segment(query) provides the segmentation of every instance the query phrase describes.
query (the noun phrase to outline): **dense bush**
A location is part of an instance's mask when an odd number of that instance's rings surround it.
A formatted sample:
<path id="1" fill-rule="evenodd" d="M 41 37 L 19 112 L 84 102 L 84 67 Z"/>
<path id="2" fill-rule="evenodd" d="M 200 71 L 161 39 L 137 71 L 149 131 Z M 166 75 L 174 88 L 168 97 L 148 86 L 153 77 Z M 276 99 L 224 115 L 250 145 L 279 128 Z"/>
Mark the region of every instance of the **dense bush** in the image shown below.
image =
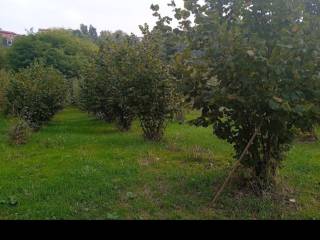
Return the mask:
<path id="1" fill-rule="evenodd" d="M 5 95 L 6 89 L 8 85 L 10 76 L 5 70 L 1 69 L 0 70 L 0 111 L 1 113 L 4 109 L 5 103 Z"/>
<path id="2" fill-rule="evenodd" d="M 77 37 L 70 31 L 62 29 L 53 29 L 35 34 L 31 34 L 17 38 L 13 46 L 8 49 L 7 58 L 8 65 L 12 70 L 17 71 L 20 69 L 28 67 L 35 61 L 39 61 L 43 62 L 45 66 L 52 66 L 63 74 L 67 80 L 68 97 L 67 99 L 69 104 L 77 104 L 78 97 L 77 94 L 77 85 L 78 81 L 82 76 L 83 71 L 90 62 L 92 58 L 96 55 L 98 48 L 93 42 L 86 38 Z"/>
<path id="3" fill-rule="evenodd" d="M 131 86 L 134 78 L 136 77 L 136 70 L 134 66 L 137 57 L 134 45 L 135 43 L 131 41 L 130 37 L 127 37 L 127 39 L 118 43 L 111 41 L 106 42 L 101 45 L 97 60 L 97 62 L 89 69 L 89 73 L 82 84 L 81 99 L 82 104 L 88 111 L 101 116 L 108 120 L 114 120 L 121 131 L 128 131 L 134 118 L 134 113 L 130 99 Z"/>
<path id="4" fill-rule="evenodd" d="M 161 60 L 159 48 L 156 41 L 156 37 L 149 33 L 147 29 L 142 29 L 145 35 L 143 40 L 140 44 L 138 50 L 138 56 L 137 60 L 138 64 L 136 71 L 137 76 L 134 81 L 132 95 L 132 102 L 135 108 L 135 111 L 138 117 L 146 139 L 153 141 L 159 141 L 162 139 L 166 126 L 167 120 L 171 118 L 176 110 L 177 103 L 181 100 L 177 98 L 176 91 L 176 84 L 175 80 L 170 73 L 167 65 Z"/>
<path id="5" fill-rule="evenodd" d="M 102 78 L 100 73 L 98 75 L 98 65 L 94 62 L 87 66 L 80 83 L 80 108 L 94 115 L 99 119 L 103 120 L 110 123 L 113 122 L 114 118 L 110 102 L 110 90 L 108 80 L 108 78 Z"/>
<path id="6" fill-rule="evenodd" d="M 185 11 L 190 12 L 184 16 L 195 15 L 195 27 L 189 25 L 187 39 L 188 47 L 180 56 L 179 62 L 184 64 L 182 77 L 186 80 L 185 88 L 187 96 L 194 104 L 195 108 L 202 110 L 202 116 L 194 123 L 204 126 L 213 125 L 214 131 L 217 135 L 234 145 L 236 152 L 236 159 L 240 156 L 257 128 L 260 132 L 242 162 L 244 166 L 253 169 L 255 181 L 263 188 L 273 185 L 275 176 L 285 153 L 289 148 L 294 136 L 294 128 L 305 129 L 311 129 L 319 118 L 320 81 L 319 76 L 319 18 L 317 1 L 307 6 L 311 9 L 305 9 L 304 1 L 267 0 L 261 1 L 206 0 L 204 4 L 185 0 Z M 182 25 L 179 31 L 187 28 Z M 176 8 L 177 13 L 183 11 Z"/>
<path id="7" fill-rule="evenodd" d="M 129 100 L 129 96 L 130 86 L 128 85 L 132 79 L 129 72 L 132 71 L 132 67 L 128 66 L 130 59 L 129 43 L 125 42 L 117 44 L 109 42 L 106 44 L 102 44 L 95 63 L 88 67 L 88 73 L 86 74 L 81 86 L 81 103 L 83 108 L 109 122 L 115 120 L 119 129 L 125 131 L 129 130 L 134 116 Z"/>
<path id="8" fill-rule="evenodd" d="M 145 138 L 154 141 L 159 141 L 163 136 L 167 120 L 173 116 L 174 106 L 176 106 L 175 91 L 175 80 L 169 72 L 168 66 L 161 60 L 159 46 L 157 42 L 153 42 L 157 37 L 144 28 L 144 39 L 139 42 L 135 36 L 123 36 L 118 39 L 111 39 L 107 38 L 102 42 L 96 63 L 91 65 L 81 87 L 81 100 L 83 108 L 90 112 L 109 120 L 115 120 L 120 130 L 129 130 L 132 122 L 135 116 L 139 118 L 144 134 Z"/>
<path id="9" fill-rule="evenodd" d="M 81 80 L 77 78 L 69 78 L 71 79 L 66 79 L 66 85 L 68 90 L 67 93 L 66 98 L 66 102 L 68 105 L 77 106 L 77 108 L 80 104 L 80 88 Z"/>
<path id="10" fill-rule="evenodd" d="M 32 129 L 38 129 L 43 124 L 49 121 L 58 111 L 62 109 L 65 99 L 65 80 L 62 74 L 53 68 L 51 67 L 46 67 L 41 63 L 34 63 L 29 67 L 18 72 L 11 79 L 7 88 L 6 95 L 6 113 L 16 116 L 26 121 Z"/>
<path id="11" fill-rule="evenodd" d="M 6 55 L 7 49 L 2 46 L 2 40 L 0 36 L 0 69 L 4 69 L 5 68 L 7 64 L 7 60 Z"/>
<path id="12" fill-rule="evenodd" d="M 99 65 L 102 76 L 106 73 L 109 82 L 110 94 L 110 98 L 109 102 L 112 112 L 115 117 L 116 123 L 119 129 L 124 131 L 128 131 L 131 127 L 131 125 L 135 115 L 130 100 L 130 96 L 132 89 L 132 83 L 136 75 L 135 63 L 137 55 L 136 54 L 134 45 L 135 43 L 130 41 L 130 37 L 127 40 L 122 42 L 116 43 L 110 43 L 105 46 L 101 52 L 103 56 L 100 60 Z"/>

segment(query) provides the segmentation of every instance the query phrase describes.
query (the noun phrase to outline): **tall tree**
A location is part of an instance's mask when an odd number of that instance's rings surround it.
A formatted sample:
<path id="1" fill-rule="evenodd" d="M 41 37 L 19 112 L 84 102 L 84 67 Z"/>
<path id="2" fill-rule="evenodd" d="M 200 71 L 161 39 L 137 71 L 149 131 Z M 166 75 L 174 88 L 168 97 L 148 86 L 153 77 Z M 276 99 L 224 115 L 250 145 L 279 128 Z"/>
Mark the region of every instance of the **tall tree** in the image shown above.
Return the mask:
<path id="1" fill-rule="evenodd" d="M 97 41 L 98 38 L 97 29 L 95 28 L 91 25 L 90 24 L 89 30 L 89 34 L 90 38 L 94 41 Z"/>
<path id="2" fill-rule="evenodd" d="M 127 42 L 130 38 L 130 42 L 131 41 L 135 40 L 136 42 L 138 41 L 138 37 L 134 35 L 129 35 L 126 33 L 120 30 L 118 30 L 114 32 L 108 31 L 103 31 L 100 33 L 99 40 L 99 44 L 104 44 L 107 42 L 112 42 L 116 43 Z"/>
<path id="3" fill-rule="evenodd" d="M 87 25 L 83 24 L 81 24 L 80 27 L 81 28 L 77 30 L 73 30 L 73 34 L 78 37 L 90 39 L 91 41 L 96 42 L 98 38 L 98 35 L 97 30 L 94 26 L 90 25 L 89 28 Z"/>
<path id="4" fill-rule="evenodd" d="M 88 40 L 76 37 L 69 31 L 65 30 L 52 30 L 32 35 L 25 36 L 18 38 L 13 46 L 8 51 L 8 62 L 10 67 L 15 71 L 29 66 L 36 60 L 42 60 L 46 65 L 54 67 L 64 74 L 68 78 L 80 78 L 83 67 L 87 65 L 89 60 L 97 53 L 98 47 Z"/>
<path id="5" fill-rule="evenodd" d="M 88 26 L 84 24 L 81 24 L 80 27 L 81 34 L 84 36 L 88 36 L 89 34 Z"/>

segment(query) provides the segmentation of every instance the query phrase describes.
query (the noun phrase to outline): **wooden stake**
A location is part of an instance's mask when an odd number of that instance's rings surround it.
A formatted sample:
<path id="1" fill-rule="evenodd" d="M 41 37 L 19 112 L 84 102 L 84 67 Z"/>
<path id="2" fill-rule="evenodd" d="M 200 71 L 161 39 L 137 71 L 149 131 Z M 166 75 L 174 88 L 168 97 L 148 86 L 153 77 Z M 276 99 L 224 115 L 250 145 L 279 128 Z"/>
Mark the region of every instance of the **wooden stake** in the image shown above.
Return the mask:
<path id="1" fill-rule="evenodd" d="M 257 136 L 259 132 L 261 127 L 258 128 L 260 129 L 256 129 L 254 134 L 251 138 L 242 154 L 241 155 L 239 159 L 235 164 L 232 169 L 230 173 L 219 190 L 214 197 L 213 201 L 212 202 L 213 206 L 215 204 L 222 193 L 231 179 L 233 175 L 241 164 L 242 161 L 245 156 L 252 145 Z"/>

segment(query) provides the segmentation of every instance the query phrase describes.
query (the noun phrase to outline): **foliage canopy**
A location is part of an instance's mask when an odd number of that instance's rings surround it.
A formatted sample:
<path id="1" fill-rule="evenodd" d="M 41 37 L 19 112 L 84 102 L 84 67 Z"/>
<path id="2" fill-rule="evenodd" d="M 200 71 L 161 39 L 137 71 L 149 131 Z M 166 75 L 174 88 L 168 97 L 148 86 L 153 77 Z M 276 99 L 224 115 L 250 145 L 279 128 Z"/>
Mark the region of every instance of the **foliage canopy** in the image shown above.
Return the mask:
<path id="1" fill-rule="evenodd" d="M 116 120 L 118 127 L 122 130 L 126 131 L 130 129 L 134 116 L 135 116 L 130 101 L 130 95 L 132 88 L 132 80 L 136 77 L 135 73 L 136 69 L 134 65 L 137 57 L 134 46 L 136 43 L 128 36 L 125 40 L 118 42 L 110 41 L 102 42 L 100 48 L 96 61 L 89 67 L 82 84 L 81 97 L 82 106 L 88 111 L 97 115 L 108 121 Z"/>
<path id="2" fill-rule="evenodd" d="M 320 44 L 316 39 L 319 34 L 318 2 L 292 0 L 288 1 L 282 0 L 206 0 L 202 5 L 198 0 L 191 1 L 185 0 L 185 9 L 175 8 L 176 13 L 187 12 L 185 20 L 180 22 L 180 28 L 176 30 L 184 33 L 188 47 L 176 56 L 176 65 L 180 72 L 181 78 L 185 80 L 185 93 L 196 109 L 202 109 L 202 116 L 193 123 L 204 126 L 213 125 L 215 134 L 233 144 L 239 157 L 255 130 L 259 128 L 260 134 L 255 140 L 242 164 L 253 169 L 255 180 L 261 183 L 261 187 L 270 186 L 283 157 L 293 140 L 294 134 L 294 128 L 311 129 L 319 119 L 320 80 L 319 65 Z M 194 26 L 187 20 L 190 16 L 194 17 Z M 181 14 L 175 14 L 178 20 L 182 19 Z"/>
<path id="3" fill-rule="evenodd" d="M 47 67 L 42 63 L 35 62 L 29 67 L 21 70 L 12 76 L 6 91 L 6 113 L 11 114 L 20 118 L 27 122 L 31 128 L 36 129 L 40 128 L 45 123 L 49 121 L 58 111 L 62 109 L 64 105 L 66 89 L 65 86 L 65 80 L 62 74 L 58 71 L 51 67 Z"/>
<path id="4" fill-rule="evenodd" d="M 79 78 L 83 69 L 98 50 L 95 44 L 88 40 L 74 36 L 69 30 L 53 30 L 37 33 L 39 34 L 31 34 L 18 38 L 8 52 L 8 62 L 10 67 L 15 71 L 29 66 L 36 60 L 41 61 L 48 66 L 52 66 L 60 71 L 67 78 Z"/>

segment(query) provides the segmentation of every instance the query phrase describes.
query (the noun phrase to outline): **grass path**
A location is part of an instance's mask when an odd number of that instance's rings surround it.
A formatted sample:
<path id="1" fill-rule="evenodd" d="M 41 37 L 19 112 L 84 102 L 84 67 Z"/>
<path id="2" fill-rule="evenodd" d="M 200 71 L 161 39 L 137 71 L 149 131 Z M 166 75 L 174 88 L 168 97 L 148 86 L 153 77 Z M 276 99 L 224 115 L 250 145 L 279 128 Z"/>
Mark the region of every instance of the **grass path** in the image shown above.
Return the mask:
<path id="1" fill-rule="evenodd" d="M 57 115 L 53 121 L 39 132 L 34 134 L 27 145 L 19 147 L 8 146 L 6 139 L 8 121 L 0 116 L 0 219 L 250 219 L 289 218 L 320 219 L 320 143 L 296 145 L 290 153 L 282 171 L 281 176 L 293 191 L 289 197 L 296 199 L 297 204 L 287 203 L 284 198 L 279 202 L 267 198 L 261 200 L 251 195 L 244 195 L 229 188 L 214 209 L 209 205 L 213 192 L 219 185 L 233 162 L 231 146 L 212 136 L 211 130 L 170 123 L 164 143 L 154 144 L 145 142 L 141 136 L 140 129 L 136 123 L 130 133 L 120 133 L 113 126 L 91 118 L 75 109 L 69 108 Z"/>

